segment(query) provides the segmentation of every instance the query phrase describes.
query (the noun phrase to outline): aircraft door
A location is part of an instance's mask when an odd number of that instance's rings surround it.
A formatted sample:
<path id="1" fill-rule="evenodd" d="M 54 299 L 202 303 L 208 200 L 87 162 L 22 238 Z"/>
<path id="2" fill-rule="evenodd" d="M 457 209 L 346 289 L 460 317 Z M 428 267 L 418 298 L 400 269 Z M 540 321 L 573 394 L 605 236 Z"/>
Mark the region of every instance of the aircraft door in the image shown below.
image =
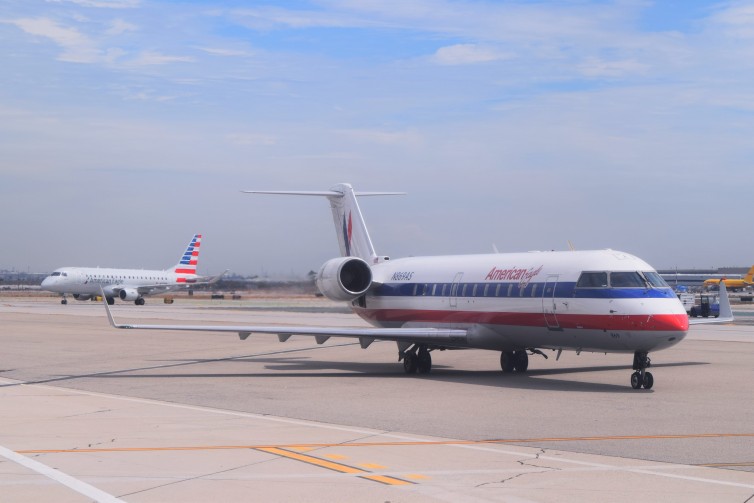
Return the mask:
<path id="1" fill-rule="evenodd" d="M 450 288 L 449 305 L 450 308 L 457 308 L 458 292 L 463 274 L 462 272 L 458 272 L 455 276 Z"/>
<path id="2" fill-rule="evenodd" d="M 547 276 L 542 295 L 542 306 L 545 323 L 547 328 L 551 330 L 560 330 L 561 328 L 557 319 L 555 295 L 556 287 L 558 281 L 559 275 L 555 274 L 552 274 Z"/>

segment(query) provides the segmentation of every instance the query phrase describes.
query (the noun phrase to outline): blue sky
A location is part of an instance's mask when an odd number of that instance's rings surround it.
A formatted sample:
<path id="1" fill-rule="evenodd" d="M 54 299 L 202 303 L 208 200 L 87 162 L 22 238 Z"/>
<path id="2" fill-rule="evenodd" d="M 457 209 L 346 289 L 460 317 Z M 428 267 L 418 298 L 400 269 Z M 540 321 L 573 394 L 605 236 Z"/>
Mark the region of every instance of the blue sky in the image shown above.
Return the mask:
<path id="1" fill-rule="evenodd" d="M 5 1 L 0 7 L 0 223 L 6 237 L 0 268 L 45 271 L 68 264 L 158 268 L 172 265 L 194 231 L 206 236 L 200 270 L 279 275 L 303 274 L 338 253 L 327 202 L 243 195 L 240 189 L 326 189 L 338 182 L 351 182 L 357 190 L 399 190 L 408 196 L 365 200 L 361 205 L 378 252 L 394 256 L 487 252 L 566 248 L 569 240 L 579 249 L 612 248 L 634 253 L 659 268 L 739 266 L 754 264 L 754 235 L 749 232 L 754 153 L 754 2 L 652 1 L 645 0 L 530 2 L 435 1 L 157 2 L 142 0 Z"/>

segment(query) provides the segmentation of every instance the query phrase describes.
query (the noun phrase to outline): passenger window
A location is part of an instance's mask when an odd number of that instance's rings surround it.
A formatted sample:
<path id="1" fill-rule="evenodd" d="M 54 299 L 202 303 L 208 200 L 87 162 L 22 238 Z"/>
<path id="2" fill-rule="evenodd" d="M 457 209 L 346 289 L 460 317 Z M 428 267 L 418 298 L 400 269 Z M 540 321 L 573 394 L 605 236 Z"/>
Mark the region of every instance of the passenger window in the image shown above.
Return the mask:
<path id="1" fill-rule="evenodd" d="M 640 273 L 631 271 L 633 272 L 610 272 L 610 283 L 612 287 L 621 288 L 619 287 L 628 288 L 642 288 L 647 287 Z"/>
<path id="2" fill-rule="evenodd" d="M 582 273 L 577 282 L 577 287 L 582 288 L 606 288 L 608 285 L 607 272 L 582 272 Z"/>

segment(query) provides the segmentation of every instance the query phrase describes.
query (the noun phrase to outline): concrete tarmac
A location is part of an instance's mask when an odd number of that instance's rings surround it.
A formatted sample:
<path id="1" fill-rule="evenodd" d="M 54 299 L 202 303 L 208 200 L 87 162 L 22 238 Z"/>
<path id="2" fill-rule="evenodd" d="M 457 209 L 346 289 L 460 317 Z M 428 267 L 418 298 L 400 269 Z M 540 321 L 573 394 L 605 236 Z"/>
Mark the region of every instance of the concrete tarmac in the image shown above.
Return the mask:
<path id="1" fill-rule="evenodd" d="M 686 501 L 754 502 L 754 326 L 742 324 L 696 327 L 678 346 L 652 355 L 653 390 L 632 390 L 629 383 L 631 355 L 563 353 L 559 361 L 533 356 L 526 375 L 502 375 L 498 353 L 477 350 L 433 352 L 433 371 L 427 376 L 405 376 L 394 343 L 375 343 L 366 350 L 349 339 L 331 339 L 321 346 L 303 335 L 281 344 L 274 335 L 252 335 L 246 342 L 227 334 L 113 330 L 100 303 L 72 301 L 65 307 L 52 298 L 0 298 L 0 501 L 347 501 Z M 329 326 L 364 326 L 359 319 L 324 299 L 273 299 L 219 302 L 178 300 L 171 306 L 150 298 L 147 305 L 117 304 L 112 308 L 118 321 L 159 323 L 302 324 Z"/>

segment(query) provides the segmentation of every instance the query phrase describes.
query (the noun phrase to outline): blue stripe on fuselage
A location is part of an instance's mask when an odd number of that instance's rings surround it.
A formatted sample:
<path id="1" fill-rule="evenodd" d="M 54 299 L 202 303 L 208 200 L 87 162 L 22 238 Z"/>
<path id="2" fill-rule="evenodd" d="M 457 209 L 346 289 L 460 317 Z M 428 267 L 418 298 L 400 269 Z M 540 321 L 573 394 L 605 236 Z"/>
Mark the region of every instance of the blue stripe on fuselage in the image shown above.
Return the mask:
<path id="1" fill-rule="evenodd" d="M 374 296 L 396 297 L 405 296 L 410 297 L 417 296 L 497 298 L 529 297 L 542 298 L 545 282 L 530 283 L 523 288 L 516 283 L 488 283 L 385 283 L 378 286 L 373 292 Z M 555 293 L 546 293 L 546 297 L 568 298 L 615 299 L 646 298 L 676 298 L 675 294 L 670 287 L 655 288 L 576 288 L 576 282 L 558 282 L 555 287 Z"/>

